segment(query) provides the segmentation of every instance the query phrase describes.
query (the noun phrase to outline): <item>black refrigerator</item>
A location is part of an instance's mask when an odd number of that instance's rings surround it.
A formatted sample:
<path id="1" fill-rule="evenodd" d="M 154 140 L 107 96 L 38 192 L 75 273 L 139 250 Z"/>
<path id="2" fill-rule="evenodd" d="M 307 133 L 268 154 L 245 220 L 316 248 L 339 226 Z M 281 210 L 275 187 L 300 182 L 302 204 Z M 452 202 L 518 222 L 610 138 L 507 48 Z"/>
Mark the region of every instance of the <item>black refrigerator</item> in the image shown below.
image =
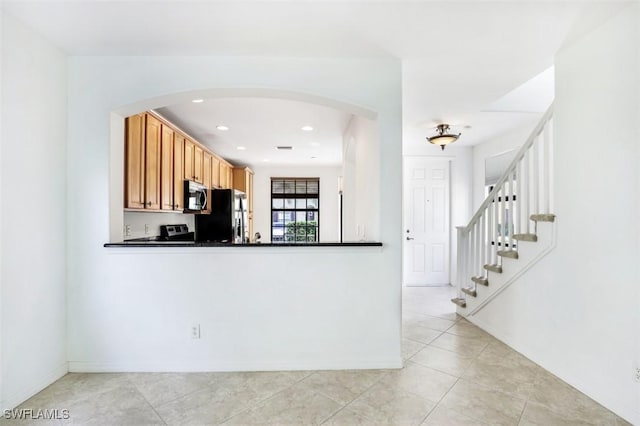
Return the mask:
<path id="1" fill-rule="evenodd" d="M 246 203 L 246 195 L 240 191 L 228 189 L 215 189 L 211 191 L 210 204 L 211 214 L 199 214 L 195 216 L 195 240 L 203 242 L 214 242 L 240 244 L 249 242 Z"/>

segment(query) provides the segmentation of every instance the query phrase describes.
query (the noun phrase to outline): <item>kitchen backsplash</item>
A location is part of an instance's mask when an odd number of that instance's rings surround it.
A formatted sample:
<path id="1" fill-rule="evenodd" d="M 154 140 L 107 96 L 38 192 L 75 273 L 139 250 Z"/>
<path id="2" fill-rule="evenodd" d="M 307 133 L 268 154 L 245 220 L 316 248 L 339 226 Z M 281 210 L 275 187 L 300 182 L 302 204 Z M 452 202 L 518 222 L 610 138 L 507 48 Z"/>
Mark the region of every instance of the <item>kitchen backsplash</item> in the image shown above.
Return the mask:
<path id="1" fill-rule="evenodd" d="M 194 230 L 194 215 L 190 214 L 174 213 L 160 213 L 130 212 L 126 211 L 124 214 L 123 239 L 125 240 L 148 237 L 159 236 L 160 232 L 160 226 L 170 224 L 187 224 L 190 232 Z"/>

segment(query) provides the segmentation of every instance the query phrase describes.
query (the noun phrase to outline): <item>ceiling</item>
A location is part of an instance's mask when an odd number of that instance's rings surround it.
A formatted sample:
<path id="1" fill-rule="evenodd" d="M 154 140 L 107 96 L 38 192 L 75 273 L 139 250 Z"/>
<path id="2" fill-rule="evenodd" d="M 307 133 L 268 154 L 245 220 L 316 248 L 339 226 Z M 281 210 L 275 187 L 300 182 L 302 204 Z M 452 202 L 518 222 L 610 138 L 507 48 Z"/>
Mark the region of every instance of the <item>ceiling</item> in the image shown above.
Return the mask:
<path id="1" fill-rule="evenodd" d="M 441 122 L 469 126 L 455 145 L 468 146 L 480 143 L 515 127 L 532 123 L 546 107 L 553 92 L 553 80 L 542 78 L 514 94 L 510 92 L 551 67 L 556 53 L 624 7 L 629 1 L 507 1 L 397 1 L 393 0 L 359 1 L 319 0 L 179 1 L 173 0 L 104 1 L 80 0 L 61 2 L 53 0 L 21 1 L 4 0 L 1 4 L 4 10 L 19 18 L 71 55 L 242 55 L 308 57 L 391 57 L 402 61 L 403 144 L 405 148 L 425 145 L 424 137 L 433 134 L 430 128 Z M 203 104 L 170 106 L 164 113 L 173 114 L 188 130 L 192 127 L 214 146 L 233 151 L 235 144 L 250 145 L 249 139 L 271 146 L 277 140 L 292 140 L 305 115 L 294 115 L 288 102 L 280 103 L 279 130 L 268 126 L 259 115 L 265 103 L 254 100 L 247 107 L 253 110 L 256 122 L 236 125 L 223 136 L 208 127 L 212 114 L 223 113 L 218 101 Z M 336 128 L 324 121 L 313 136 L 327 138 Z M 230 123 L 239 123 L 243 112 L 232 103 L 229 108 L 238 111 L 238 117 L 221 116 Z M 335 113 L 336 125 L 346 122 L 343 114 Z M 299 135 L 302 146 L 313 135 Z M 268 156 L 255 146 L 257 158 Z M 265 129 L 272 129 L 274 134 L 266 135 Z M 334 130 L 324 134 L 324 126 Z M 333 115 L 325 110 L 327 121 Z M 327 148 L 327 159 L 333 155 Z M 194 121 L 197 115 L 204 121 Z"/>
<path id="2" fill-rule="evenodd" d="M 340 165 L 342 157 L 342 136 L 352 114 L 326 107 L 297 101 L 268 98 L 207 98 L 200 103 L 189 102 L 169 106 L 155 110 L 215 152 L 235 164 L 257 166 L 310 164 L 315 165 Z M 293 150 L 276 150 L 276 146 L 291 146 Z M 229 130 L 217 130 L 218 125 L 225 125 Z M 313 130 L 301 130 L 305 126 L 311 126 Z"/>

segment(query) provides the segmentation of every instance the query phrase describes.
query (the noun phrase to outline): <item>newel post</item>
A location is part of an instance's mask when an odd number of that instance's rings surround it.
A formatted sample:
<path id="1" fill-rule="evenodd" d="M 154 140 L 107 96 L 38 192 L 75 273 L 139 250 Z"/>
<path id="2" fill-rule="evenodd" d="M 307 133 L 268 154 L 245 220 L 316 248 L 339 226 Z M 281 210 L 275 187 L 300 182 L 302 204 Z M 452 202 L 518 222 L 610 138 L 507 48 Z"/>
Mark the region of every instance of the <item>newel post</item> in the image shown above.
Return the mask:
<path id="1" fill-rule="evenodd" d="M 466 231 L 466 226 L 456 226 L 457 234 L 457 271 L 456 276 L 455 285 L 457 292 L 458 297 L 462 297 L 462 289 L 466 274 L 467 256 L 467 241 L 468 235 Z"/>

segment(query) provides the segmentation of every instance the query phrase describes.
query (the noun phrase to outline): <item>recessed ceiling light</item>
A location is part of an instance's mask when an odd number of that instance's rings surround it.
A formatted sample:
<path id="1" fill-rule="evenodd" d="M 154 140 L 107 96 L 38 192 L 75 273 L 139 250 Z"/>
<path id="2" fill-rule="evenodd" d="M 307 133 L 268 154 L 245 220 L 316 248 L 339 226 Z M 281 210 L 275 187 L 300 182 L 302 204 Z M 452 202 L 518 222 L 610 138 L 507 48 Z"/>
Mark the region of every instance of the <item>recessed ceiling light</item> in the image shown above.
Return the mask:
<path id="1" fill-rule="evenodd" d="M 194 103 L 201 103 L 205 101 L 202 99 L 195 99 L 191 101 Z"/>
<path id="2" fill-rule="evenodd" d="M 320 145 L 320 143 L 316 142 L 310 142 L 310 144 L 308 145 L 315 147 L 321 146 Z"/>
<path id="3" fill-rule="evenodd" d="M 262 162 L 268 162 L 271 160 L 267 158 L 266 158 L 262 160 L 264 161 Z"/>
<path id="4" fill-rule="evenodd" d="M 237 150 L 246 150 L 246 147 L 242 146 L 237 146 Z"/>
<path id="5" fill-rule="evenodd" d="M 217 129 L 221 131 L 225 131 L 229 130 L 229 127 L 228 127 L 224 125 L 220 125 L 216 126 L 216 130 Z"/>
<path id="6" fill-rule="evenodd" d="M 313 131 L 313 127 L 309 125 L 306 125 L 302 127 L 301 130 L 306 131 Z"/>

